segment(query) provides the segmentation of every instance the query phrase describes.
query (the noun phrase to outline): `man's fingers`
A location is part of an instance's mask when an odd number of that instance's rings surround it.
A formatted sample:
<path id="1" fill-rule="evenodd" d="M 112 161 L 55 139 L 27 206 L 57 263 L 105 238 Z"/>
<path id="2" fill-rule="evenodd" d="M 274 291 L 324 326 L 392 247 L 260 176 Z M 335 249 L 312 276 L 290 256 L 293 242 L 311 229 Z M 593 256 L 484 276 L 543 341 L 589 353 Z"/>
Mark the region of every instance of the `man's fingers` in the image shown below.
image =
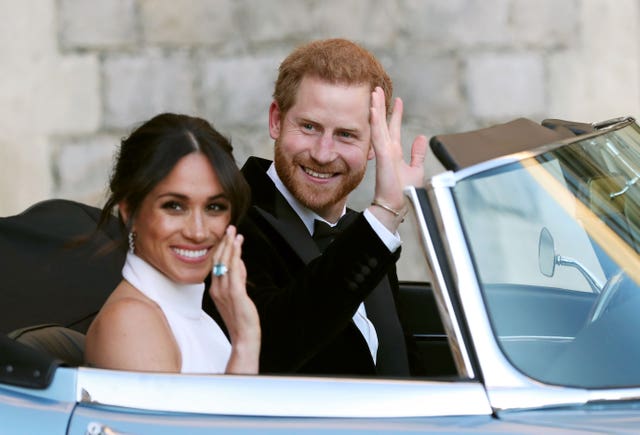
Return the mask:
<path id="1" fill-rule="evenodd" d="M 386 116 L 384 98 L 384 93 L 381 88 L 377 87 L 371 94 L 371 107 L 370 112 L 371 134 L 371 138 L 374 148 L 374 149 L 381 146 L 387 142 L 388 138 L 388 134 L 386 122 Z"/>
<path id="2" fill-rule="evenodd" d="M 390 138 L 394 143 L 399 144 L 401 143 L 401 127 L 403 111 L 403 103 L 400 98 L 396 98 L 394 102 L 393 108 L 389 123 L 389 134 Z"/>
<path id="3" fill-rule="evenodd" d="M 412 145 L 411 152 L 410 167 L 422 167 L 426 158 L 427 144 L 427 138 L 423 135 L 417 136 Z"/>

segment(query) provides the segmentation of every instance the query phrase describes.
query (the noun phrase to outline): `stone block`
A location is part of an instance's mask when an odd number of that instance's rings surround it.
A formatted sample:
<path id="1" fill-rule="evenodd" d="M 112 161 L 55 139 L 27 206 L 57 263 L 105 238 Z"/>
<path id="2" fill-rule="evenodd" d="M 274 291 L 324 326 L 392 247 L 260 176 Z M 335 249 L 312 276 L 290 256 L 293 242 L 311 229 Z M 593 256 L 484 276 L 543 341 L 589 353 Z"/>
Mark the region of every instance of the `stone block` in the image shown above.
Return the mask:
<path id="1" fill-rule="evenodd" d="M 39 98 L 34 108 L 36 117 L 39 127 L 50 133 L 74 134 L 89 133 L 96 131 L 99 127 L 101 119 L 100 70 L 97 56 L 91 55 L 66 56 L 50 63 L 37 82 Z"/>
<path id="2" fill-rule="evenodd" d="M 268 127 L 265 113 L 265 122 L 258 126 L 245 126 L 241 127 L 235 126 L 229 131 L 223 131 L 221 132 L 231 139 L 233 148 L 233 152 L 236 162 L 240 168 L 250 156 L 256 156 L 272 160 L 273 158 L 273 141 L 270 137 L 268 131 Z"/>
<path id="3" fill-rule="evenodd" d="M 57 145 L 57 150 L 53 164 L 56 177 L 54 188 L 54 196 L 78 201 L 100 207 L 103 203 L 108 192 L 109 175 L 114 161 L 114 156 L 118 148 L 120 140 L 119 136 L 99 135 L 100 136 L 78 137 L 61 140 Z"/>
<path id="4" fill-rule="evenodd" d="M 515 117 L 536 115 L 544 112 L 545 104 L 545 93 L 544 66 L 542 57 L 538 54 L 530 53 L 500 54 L 485 53 L 467 58 L 466 88 L 468 92 L 471 114 L 482 119 L 495 120 L 511 119 Z"/>
<path id="5" fill-rule="evenodd" d="M 267 128 L 269 106 L 272 100 L 273 86 L 277 76 L 277 69 L 282 58 L 281 56 L 251 56 L 253 57 L 215 58 L 203 60 L 201 71 L 201 93 L 203 100 L 204 113 L 214 123 L 223 125 L 240 124 L 258 125 Z"/>
<path id="6" fill-rule="evenodd" d="M 576 12 L 580 10 L 577 0 L 515 0 L 512 5 L 511 18 L 510 22 L 511 32 L 514 43 L 531 45 L 537 47 L 566 47 L 575 46 L 579 39 L 580 15 Z"/>
<path id="7" fill-rule="evenodd" d="M 505 44 L 510 43 L 509 22 L 509 0 L 406 0 L 404 4 L 406 9 L 403 15 L 403 29 L 410 39 L 424 43 L 430 43 L 438 46 L 440 50 L 459 50 L 466 47 Z"/>
<path id="8" fill-rule="evenodd" d="M 640 27 L 637 20 L 640 15 L 640 4 L 631 0 L 624 0 L 614 3 L 602 0 L 581 3 L 581 42 L 578 49 L 559 52 L 550 57 L 548 62 L 549 90 L 549 111 L 553 117 L 589 122 L 605 120 L 614 117 L 630 115 L 637 118 L 640 114 L 640 101 L 636 97 L 640 92 L 640 84 L 638 78 L 640 63 L 636 42 L 640 36 Z"/>
<path id="9" fill-rule="evenodd" d="M 44 135 L 32 134 L 23 136 L 18 140 L 12 140 L 5 137 L 0 139 L 0 161 L 4 163 L 0 175 L 0 216 L 14 215 L 21 212 L 36 202 L 51 198 L 52 176 L 49 164 L 49 145 Z"/>
<path id="10" fill-rule="evenodd" d="M 394 95 L 402 98 L 404 103 L 404 116 L 408 119 L 420 120 L 424 125 L 437 126 L 441 128 L 454 125 L 464 112 L 463 98 L 460 90 L 461 86 L 460 69 L 455 58 L 442 56 L 435 57 L 417 56 L 407 54 L 388 67 L 388 72 L 394 81 Z"/>
<path id="11" fill-rule="evenodd" d="M 3 1 L 1 6 L 4 15 L 11 19 L 5 19 L 0 28 L 0 59 L 2 59 L 2 69 L 9 67 L 14 67 L 18 64 L 30 64 L 44 57 L 50 56 L 57 46 L 55 20 L 56 9 L 54 0 L 27 0 L 17 2 Z"/>
<path id="12" fill-rule="evenodd" d="M 388 49 L 393 46 L 399 33 L 403 28 L 404 22 L 399 3 L 385 0 L 373 0 L 369 1 L 355 0 L 327 0 L 314 4 L 310 9 L 310 14 L 307 15 L 315 27 L 320 38 L 340 37 L 353 40 L 363 44 L 368 49 Z M 337 12 L 348 19 L 337 19 Z"/>
<path id="13" fill-rule="evenodd" d="M 140 0 L 140 13 L 142 21 L 142 30 L 144 41 L 148 43 L 178 45 L 217 45 L 238 37 L 234 17 L 235 3 L 230 0 L 182 0 L 178 2 L 171 0 Z"/>
<path id="14" fill-rule="evenodd" d="M 314 34 L 317 29 L 317 25 L 314 21 L 312 15 L 313 2 L 309 0 L 287 1 L 239 0 L 237 4 L 238 10 L 237 19 L 238 27 L 237 32 L 253 44 L 263 43 L 268 44 L 276 41 L 284 41 L 289 44 L 291 40 L 302 42 L 308 39 L 310 34 Z"/>
<path id="15" fill-rule="evenodd" d="M 81 49 L 88 48 L 109 49 L 120 48 L 137 43 L 136 0 L 128 0 L 89 1 L 81 0 L 60 0 L 58 11 L 58 24 L 61 46 L 66 49 Z"/>
<path id="16" fill-rule="evenodd" d="M 194 93 L 194 68 L 188 53 L 184 51 L 178 51 L 167 53 L 152 50 L 141 55 L 128 54 L 107 56 L 103 64 L 104 126 L 108 128 L 122 128 L 127 129 L 161 112 L 165 111 L 192 114 L 196 113 L 196 99 Z"/>

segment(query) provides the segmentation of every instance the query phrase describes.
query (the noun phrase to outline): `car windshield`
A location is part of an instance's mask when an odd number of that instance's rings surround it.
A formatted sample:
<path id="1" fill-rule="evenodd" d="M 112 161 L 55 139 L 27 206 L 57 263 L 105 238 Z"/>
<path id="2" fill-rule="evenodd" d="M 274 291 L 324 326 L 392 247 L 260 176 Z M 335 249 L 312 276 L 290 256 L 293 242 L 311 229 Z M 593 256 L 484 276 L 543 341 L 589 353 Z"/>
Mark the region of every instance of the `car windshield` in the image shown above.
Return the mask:
<path id="1" fill-rule="evenodd" d="M 640 386 L 640 286 L 640 181 L 640 131 L 634 122 L 625 127 L 595 135 L 567 145 L 549 147 L 539 155 L 528 154 L 522 160 L 475 174 L 459 181 L 454 188 L 454 195 L 493 328 L 500 346 L 509 360 L 526 375 L 546 383 L 587 388 Z"/>

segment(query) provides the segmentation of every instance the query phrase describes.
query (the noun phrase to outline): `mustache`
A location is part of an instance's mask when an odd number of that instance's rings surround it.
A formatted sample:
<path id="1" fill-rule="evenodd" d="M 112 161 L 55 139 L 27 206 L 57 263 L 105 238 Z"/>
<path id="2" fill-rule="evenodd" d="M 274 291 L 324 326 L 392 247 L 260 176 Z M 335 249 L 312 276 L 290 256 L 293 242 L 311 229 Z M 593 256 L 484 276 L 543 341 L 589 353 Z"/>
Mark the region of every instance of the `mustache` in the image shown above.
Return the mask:
<path id="1" fill-rule="evenodd" d="M 302 166 L 312 171 L 320 173 L 342 173 L 346 172 L 346 165 L 341 160 L 337 160 L 327 164 L 319 164 L 311 159 L 297 159 L 293 162 L 300 166 Z"/>

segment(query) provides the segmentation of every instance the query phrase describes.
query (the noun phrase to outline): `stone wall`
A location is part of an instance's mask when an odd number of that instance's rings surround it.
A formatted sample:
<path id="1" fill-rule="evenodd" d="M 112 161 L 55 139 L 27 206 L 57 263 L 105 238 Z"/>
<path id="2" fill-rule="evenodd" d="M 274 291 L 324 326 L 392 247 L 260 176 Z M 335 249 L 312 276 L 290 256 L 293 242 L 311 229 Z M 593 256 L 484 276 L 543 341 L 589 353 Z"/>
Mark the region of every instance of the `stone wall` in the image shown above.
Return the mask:
<path id="1" fill-rule="evenodd" d="M 206 117 L 233 140 L 239 164 L 251 153 L 270 158 L 272 145 L 267 133 L 267 111 L 279 61 L 295 46 L 310 39 L 341 36 L 356 40 L 378 55 L 394 79 L 396 94 L 405 100 L 405 146 L 418 132 L 427 135 L 467 130 L 523 116 L 538 120 L 549 117 L 588 121 L 639 114 L 638 0 L 136 0 L 0 0 L 6 18 L 0 29 L 0 158 L 0 215 L 14 214 L 42 198 L 63 197 L 101 205 L 115 147 L 134 125 L 161 111 L 185 112 Z M 371 198 L 372 184 L 370 176 L 352 198 L 353 207 L 363 207 Z M 430 158 L 426 171 L 437 172 L 440 167 Z"/>

